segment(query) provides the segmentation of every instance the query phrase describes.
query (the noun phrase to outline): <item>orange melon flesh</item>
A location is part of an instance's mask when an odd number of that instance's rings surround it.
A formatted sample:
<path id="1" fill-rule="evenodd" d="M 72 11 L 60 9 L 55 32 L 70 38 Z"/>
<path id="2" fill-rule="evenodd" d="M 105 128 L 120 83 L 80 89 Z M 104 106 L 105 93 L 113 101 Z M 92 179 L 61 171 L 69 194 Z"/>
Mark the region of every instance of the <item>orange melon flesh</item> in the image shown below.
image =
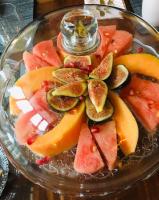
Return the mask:
<path id="1" fill-rule="evenodd" d="M 156 57 L 150 54 L 142 53 L 138 54 L 130 54 L 121 56 L 115 59 L 114 64 L 116 65 L 121 64 L 125 65 L 129 72 L 134 73 L 140 73 L 147 76 L 151 76 L 157 79 L 159 79 L 159 59 Z"/>
<path id="2" fill-rule="evenodd" d="M 33 144 L 28 146 L 29 149 L 35 153 L 39 155 L 46 156 L 53 156 L 58 154 L 73 147 L 73 146 L 77 144 L 80 132 L 82 122 L 84 117 L 85 105 L 86 104 L 82 103 L 77 107 L 76 106 L 75 111 L 71 111 L 66 113 L 59 124 L 53 129 L 50 131 L 41 136 L 38 136 L 38 137 Z"/>
<path id="3" fill-rule="evenodd" d="M 126 155 L 130 154 L 134 152 L 136 148 L 138 140 L 138 126 L 136 121 L 134 117 L 131 112 L 127 106 L 124 102 L 118 95 L 111 91 L 109 91 L 109 96 L 110 100 L 114 107 L 114 111 L 113 118 L 115 120 L 116 124 L 117 133 L 119 137 L 119 144 L 123 153 Z"/>
<path id="4" fill-rule="evenodd" d="M 39 89 L 40 89 L 41 85 L 44 80 L 51 81 L 53 78 L 52 73 L 55 68 L 53 67 L 46 67 L 31 71 L 30 71 L 26 73 L 21 77 L 19 78 L 15 84 L 15 86 L 17 86 L 21 87 L 23 91 L 26 98 L 27 99 L 29 99 L 34 93 L 35 92 Z M 18 108 L 16 104 L 16 100 L 14 98 L 10 97 L 9 100 L 10 108 L 10 112 L 12 115 L 16 115 L 20 114 L 21 111 Z"/>

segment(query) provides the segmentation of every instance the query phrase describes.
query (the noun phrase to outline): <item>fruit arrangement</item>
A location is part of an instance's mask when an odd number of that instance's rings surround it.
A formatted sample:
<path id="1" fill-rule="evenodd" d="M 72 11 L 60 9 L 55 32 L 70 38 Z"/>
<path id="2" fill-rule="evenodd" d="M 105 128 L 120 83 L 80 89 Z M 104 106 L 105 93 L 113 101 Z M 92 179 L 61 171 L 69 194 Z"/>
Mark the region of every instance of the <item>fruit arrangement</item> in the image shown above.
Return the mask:
<path id="1" fill-rule="evenodd" d="M 159 121 L 159 86 L 158 82 L 159 76 L 159 59 L 149 54 L 141 53 L 127 54 L 131 47 L 133 39 L 132 35 L 126 31 L 121 30 L 117 30 L 115 25 L 110 26 L 100 26 L 99 31 L 101 42 L 97 50 L 89 55 L 83 56 L 77 56 L 68 54 L 62 47 L 61 40 L 61 32 L 57 38 L 57 49 L 53 44 L 52 40 L 43 41 L 37 44 L 33 47 L 32 52 L 24 51 L 23 58 L 26 69 L 26 73 L 18 79 L 12 89 L 9 101 L 11 114 L 17 117 L 15 124 L 15 133 L 18 144 L 27 146 L 32 152 L 42 157 L 42 159 L 37 161 L 37 164 L 47 164 L 52 157 L 70 149 L 77 145 L 77 148 L 74 160 L 74 168 L 78 173 L 90 174 L 94 173 L 106 166 L 111 172 L 117 165 L 118 145 L 125 156 L 135 153 L 139 138 L 138 121 L 151 135 L 156 133 Z"/>

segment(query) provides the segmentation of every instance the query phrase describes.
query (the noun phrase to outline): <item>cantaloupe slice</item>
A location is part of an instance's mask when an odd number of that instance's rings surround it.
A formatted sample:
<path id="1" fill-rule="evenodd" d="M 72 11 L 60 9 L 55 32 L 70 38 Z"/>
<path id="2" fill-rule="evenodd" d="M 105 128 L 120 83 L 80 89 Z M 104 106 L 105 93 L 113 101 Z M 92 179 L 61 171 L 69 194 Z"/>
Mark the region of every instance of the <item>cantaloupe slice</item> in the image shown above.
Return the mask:
<path id="1" fill-rule="evenodd" d="M 113 92 L 111 92 L 110 90 L 109 95 L 110 100 L 114 107 L 114 111 L 113 118 L 115 120 L 116 124 L 117 133 L 119 137 L 119 144 L 121 148 L 121 149 L 125 155 L 131 154 L 131 153 L 135 152 L 138 140 L 138 126 L 136 121 L 130 110 L 129 110 L 127 106 L 124 102 L 118 95 Z"/>
<path id="2" fill-rule="evenodd" d="M 25 73 L 24 75 L 19 78 L 15 84 L 15 86 L 20 86 L 27 100 L 28 99 L 34 94 L 35 90 L 36 91 L 40 88 L 43 81 L 45 80 L 49 81 L 53 80 L 52 72 L 56 69 L 53 67 L 44 67 L 46 68 L 42 68 Z M 10 109 L 10 113 L 13 115 L 17 115 L 21 112 L 18 108 L 16 104 L 16 99 L 15 99 L 12 97 L 10 97 L 9 100 Z"/>
<path id="3" fill-rule="evenodd" d="M 138 53 L 140 54 L 130 54 L 121 56 L 115 59 L 114 64 L 116 65 L 121 64 L 125 65 L 129 72 L 134 73 L 140 73 L 144 75 L 151 76 L 155 78 L 159 79 L 159 59 L 156 57 L 150 54 L 142 53 Z"/>
<path id="4" fill-rule="evenodd" d="M 82 122 L 84 117 L 85 105 L 86 104 L 82 103 L 77 107 L 76 106 L 75 111 L 71 111 L 66 113 L 60 122 L 55 128 L 48 132 L 43 135 L 39 136 L 38 137 L 33 144 L 28 146 L 29 149 L 35 153 L 39 155 L 46 156 L 51 156 L 56 155 L 62 152 L 71 148 L 75 145 L 77 144 L 80 132 Z"/>

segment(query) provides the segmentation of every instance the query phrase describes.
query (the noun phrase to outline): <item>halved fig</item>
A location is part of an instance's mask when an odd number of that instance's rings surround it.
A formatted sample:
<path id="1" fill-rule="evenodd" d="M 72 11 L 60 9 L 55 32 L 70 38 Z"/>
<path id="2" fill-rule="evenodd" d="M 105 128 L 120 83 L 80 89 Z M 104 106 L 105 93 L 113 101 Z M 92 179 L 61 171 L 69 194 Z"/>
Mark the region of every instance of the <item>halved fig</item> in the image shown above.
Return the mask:
<path id="1" fill-rule="evenodd" d="M 112 70 L 113 60 L 113 53 L 108 53 L 110 54 L 106 55 L 97 68 L 94 69 L 89 75 L 90 78 L 98 79 L 103 80 L 107 79 L 110 75 Z"/>
<path id="2" fill-rule="evenodd" d="M 103 108 L 105 104 L 106 98 L 107 98 L 108 88 L 105 82 L 100 80 L 92 79 L 88 81 L 88 91 L 90 99 L 93 104 L 94 105 L 97 112 L 97 113 L 102 112 Z"/>
<path id="3" fill-rule="evenodd" d="M 124 65 L 117 65 L 113 67 L 112 72 L 109 78 L 109 84 L 111 89 L 114 89 L 120 86 L 125 82 L 128 77 L 129 73 L 127 69 Z"/>
<path id="4" fill-rule="evenodd" d="M 64 112 L 69 110 L 76 106 L 79 101 L 78 98 L 70 97 L 62 96 L 64 97 L 58 96 L 53 96 L 52 94 L 53 90 L 50 90 L 47 94 L 47 100 L 50 107 L 54 110 L 60 111 Z"/>
<path id="5" fill-rule="evenodd" d="M 111 117 L 113 113 L 114 110 L 112 104 L 108 101 L 110 100 L 107 100 L 102 111 L 102 112 L 97 113 L 97 112 L 94 105 L 92 103 L 90 99 L 88 97 L 86 100 L 86 113 L 89 119 L 94 120 L 92 121 L 98 122 L 103 121 Z"/>
<path id="6" fill-rule="evenodd" d="M 67 56 L 64 60 L 64 67 L 68 67 L 71 68 L 69 67 L 73 68 L 71 67 L 75 68 L 84 69 L 88 67 L 90 64 L 91 66 L 91 60 L 90 56 L 80 56 L 71 55 Z"/>
<path id="7" fill-rule="evenodd" d="M 73 68 L 63 68 L 53 71 L 53 76 L 66 83 L 75 82 L 73 81 L 87 80 L 88 78 L 88 77 L 85 72 L 84 74 L 83 71 L 79 69 Z"/>
<path id="8" fill-rule="evenodd" d="M 60 87 L 59 87 L 53 91 L 52 92 L 52 96 L 63 96 L 74 97 L 78 97 L 84 94 L 86 90 L 87 86 L 86 82 L 82 81 L 75 81 L 77 82 L 69 83 L 67 84 Z"/>

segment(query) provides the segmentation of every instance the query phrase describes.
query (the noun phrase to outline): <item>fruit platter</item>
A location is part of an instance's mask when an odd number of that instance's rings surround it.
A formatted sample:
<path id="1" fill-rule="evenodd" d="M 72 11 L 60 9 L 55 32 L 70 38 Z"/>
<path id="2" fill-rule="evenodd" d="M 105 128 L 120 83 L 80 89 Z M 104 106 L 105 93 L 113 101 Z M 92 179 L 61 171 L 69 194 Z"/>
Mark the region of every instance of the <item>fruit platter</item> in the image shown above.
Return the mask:
<path id="1" fill-rule="evenodd" d="M 64 9 L 47 15 L 40 21 L 35 21 L 23 30 L 9 45 L 2 56 L 1 63 L 2 68 L 1 75 L 3 82 L 1 89 L 1 127 L 0 138 L 10 160 L 28 179 L 56 192 L 61 192 L 79 196 L 84 195 L 105 195 L 125 188 L 138 180 L 151 175 L 158 167 L 159 160 L 156 156 L 159 150 L 158 144 L 159 104 L 159 60 L 156 45 L 159 41 L 155 29 L 139 18 L 129 13 L 113 7 L 88 5 L 90 6 Z M 100 9 L 106 14 L 99 17 Z M 72 186 L 75 190 L 71 191 Z"/>

